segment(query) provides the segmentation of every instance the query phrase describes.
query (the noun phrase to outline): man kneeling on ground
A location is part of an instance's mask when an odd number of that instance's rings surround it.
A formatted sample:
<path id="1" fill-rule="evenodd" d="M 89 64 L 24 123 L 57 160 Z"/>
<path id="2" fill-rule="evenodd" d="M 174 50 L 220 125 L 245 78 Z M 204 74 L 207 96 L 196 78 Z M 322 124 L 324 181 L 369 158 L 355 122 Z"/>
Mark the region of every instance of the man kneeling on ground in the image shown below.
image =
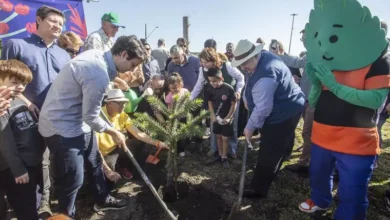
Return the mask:
<path id="1" fill-rule="evenodd" d="M 145 133 L 142 132 L 132 124 L 130 117 L 123 111 L 125 106 L 128 101 L 121 90 L 117 89 L 108 91 L 108 95 L 105 101 L 106 105 L 102 107 L 102 114 L 104 114 L 110 122 L 114 128 L 120 131 L 127 131 L 133 135 L 136 139 L 131 139 L 127 140 L 127 145 L 129 149 L 140 148 L 145 143 L 156 146 L 158 148 L 163 148 L 168 149 L 167 145 L 157 140 L 154 140 Z M 106 177 L 112 182 L 116 182 L 122 177 L 125 179 L 131 179 L 133 176 L 129 169 L 131 165 L 130 159 L 126 157 L 125 151 L 117 146 L 112 139 L 111 136 L 104 133 L 97 134 L 99 149 L 103 157 L 103 166 Z M 114 171 L 117 161 L 119 162 L 121 175 Z"/>

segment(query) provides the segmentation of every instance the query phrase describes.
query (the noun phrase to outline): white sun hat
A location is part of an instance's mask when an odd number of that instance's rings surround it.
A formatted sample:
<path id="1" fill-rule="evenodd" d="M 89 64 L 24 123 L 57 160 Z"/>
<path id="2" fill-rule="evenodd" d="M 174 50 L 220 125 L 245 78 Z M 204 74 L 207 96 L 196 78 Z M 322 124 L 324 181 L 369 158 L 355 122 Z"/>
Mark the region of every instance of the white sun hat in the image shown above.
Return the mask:
<path id="1" fill-rule="evenodd" d="M 256 55 L 263 49 L 264 45 L 262 44 L 258 44 L 256 45 L 250 41 L 246 39 L 244 40 L 240 40 L 237 45 L 234 51 L 233 52 L 234 57 L 232 61 L 232 65 L 233 67 L 237 67 Z"/>
<path id="2" fill-rule="evenodd" d="M 114 90 L 109 90 L 107 94 L 107 98 L 103 101 L 108 102 L 127 102 L 129 101 L 124 95 L 122 91 L 123 90 L 117 89 L 112 89 Z"/>

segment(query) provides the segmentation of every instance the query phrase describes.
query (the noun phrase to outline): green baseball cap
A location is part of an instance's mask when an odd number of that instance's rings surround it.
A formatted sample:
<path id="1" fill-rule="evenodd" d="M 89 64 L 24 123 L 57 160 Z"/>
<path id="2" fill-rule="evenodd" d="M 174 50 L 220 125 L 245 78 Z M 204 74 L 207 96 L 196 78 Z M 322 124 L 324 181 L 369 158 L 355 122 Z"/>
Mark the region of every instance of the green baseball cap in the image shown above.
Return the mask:
<path id="1" fill-rule="evenodd" d="M 101 20 L 103 21 L 107 21 L 111 23 L 115 26 L 125 28 L 125 26 L 121 25 L 119 21 L 119 17 L 116 13 L 112 12 L 108 12 L 110 13 L 105 13 L 102 18 Z"/>

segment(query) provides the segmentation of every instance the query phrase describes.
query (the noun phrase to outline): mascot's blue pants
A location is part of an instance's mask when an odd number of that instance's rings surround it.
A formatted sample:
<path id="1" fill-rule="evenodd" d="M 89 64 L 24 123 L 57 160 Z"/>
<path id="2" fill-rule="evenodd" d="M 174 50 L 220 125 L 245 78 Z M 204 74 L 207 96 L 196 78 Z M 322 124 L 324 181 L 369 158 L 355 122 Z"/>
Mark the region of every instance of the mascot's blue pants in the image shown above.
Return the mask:
<path id="1" fill-rule="evenodd" d="M 340 178 L 338 190 L 339 203 L 334 218 L 336 220 L 365 220 L 368 206 L 367 192 L 370 179 L 373 171 L 374 163 L 376 156 L 363 156 L 340 153 L 328 150 L 317 145 L 313 144 L 311 151 L 310 178 L 311 190 L 311 198 L 317 206 L 325 209 L 329 207 L 332 200 L 333 173 L 336 167 Z"/>

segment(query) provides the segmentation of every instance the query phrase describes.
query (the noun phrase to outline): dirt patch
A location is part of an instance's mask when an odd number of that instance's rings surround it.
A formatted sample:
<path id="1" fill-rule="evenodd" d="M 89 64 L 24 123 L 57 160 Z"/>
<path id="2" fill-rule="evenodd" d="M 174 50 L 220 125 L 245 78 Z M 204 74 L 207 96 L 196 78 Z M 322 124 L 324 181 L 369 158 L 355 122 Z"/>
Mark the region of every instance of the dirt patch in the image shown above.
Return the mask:
<path id="1" fill-rule="evenodd" d="M 217 219 L 225 219 L 229 215 L 230 209 L 221 196 L 207 189 L 201 185 L 189 185 L 189 191 L 187 196 L 179 198 L 176 202 L 171 203 L 167 203 L 170 210 L 176 214 L 179 214 L 179 220 L 194 220 Z M 163 219 L 167 217 L 161 207 L 154 198 L 148 191 L 140 192 L 136 197 L 136 202 L 137 206 L 135 214 L 128 219 L 143 219 L 148 220 Z"/>
<path id="2" fill-rule="evenodd" d="M 230 206 L 225 201 L 221 195 L 213 191 L 209 186 L 211 186 L 211 179 L 204 176 L 198 175 L 193 176 L 187 173 L 189 163 L 189 159 L 195 156 L 202 156 L 198 154 L 189 152 L 185 158 L 180 158 L 178 162 L 180 176 L 178 180 L 178 190 L 179 194 L 178 198 L 175 202 L 167 203 L 168 208 L 174 213 L 179 215 L 179 220 L 189 220 L 222 219 L 226 219 L 230 212 Z M 149 190 L 143 187 L 144 190 L 136 195 L 136 206 L 134 214 L 127 219 L 142 219 L 147 220 L 168 219 L 162 208 Z M 160 157 L 163 158 L 157 166 L 150 165 L 146 165 L 145 169 L 147 172 L 149 177 L 158 190 L 160 196 L 163 196 L 163 193 L 166 180 L 165 163 L 164 157 Z"/>
<path id="3" fill-rule="evenodd" d="M 179 220 L 191 220 L 195 219 L 208 220 L 226 220 L 232 206 L 237 199 L 237 195 L 233 189 L 238 186 L 241 163 L 241 158 L 244 140 L 241 140 L 238 154 L 239 159 L 230 161 L 230 168 L 225 170 L 220 163 L 209 167 L 205 165 L 209 143 L 206 139 L 204 143 L 204 153 L 198 154 L 189 147 L 184 158 L 179 158 L 179 165 L 180 179 L 189 183 L 189 192 L 187 196 L 179 198 L 176 202 L 167 204 L 170 210 L 180 214 Z M 278 173 L 278 177 L 273 183 L 267 199 L 263 200 L 243 198 L 240 216 L 240 220 L 328 220 L 332 219 L 337 203 L 333 202 L 329 211 L 315 215 L 309 215 L 298 210 L 298 204 L 310 196 L 310 183 L 308 178 L 304 178 L 283 169 Z M 112 193 L 128 200 L 129 204 L 125 209 L 100 213 L 93 212 L 93 199 L 87 185 L 80 191 L 76 203 L 78 220 L 167 220 L 165 213 L 139 175 L 134 171 L 135 178 L 130 181 L 120 181 L 117 185 L 117 190 Z M 390 141 L 386 141 L 379 162 L 379 168 L 375 169 L 369 189 L 369 205 L 367 220 L 381 220 L 390 219 L 390 215 L 386 209 L 383 196 L 385 191 L 388 187 L 390 160 Z M 162 197 L 162 188 L 165 184 L 165 161 L 166 155 L 163 151 L 158 157 L 162 160 L 156 166 L 143 163 L 150 152 L 145 148 L 141 157 L 137 159 Z M 258 144 L 254 144 L 256 150 L 248 152 L 246 183 L 250 182 L 253 172 L 252 167 L 256 163 Z M 301 123 L 296 132 L 296 148 L 302 145 L 301 130 Z M 284 165 L 295 163 L 301 153 L 294 150 L 292 159 Z M 390 127 L 387 123 L 384 127 L 384 138 L 390 140 Z M 53 197 L 52 208 L 54 210 L 56 202 Z"/>

